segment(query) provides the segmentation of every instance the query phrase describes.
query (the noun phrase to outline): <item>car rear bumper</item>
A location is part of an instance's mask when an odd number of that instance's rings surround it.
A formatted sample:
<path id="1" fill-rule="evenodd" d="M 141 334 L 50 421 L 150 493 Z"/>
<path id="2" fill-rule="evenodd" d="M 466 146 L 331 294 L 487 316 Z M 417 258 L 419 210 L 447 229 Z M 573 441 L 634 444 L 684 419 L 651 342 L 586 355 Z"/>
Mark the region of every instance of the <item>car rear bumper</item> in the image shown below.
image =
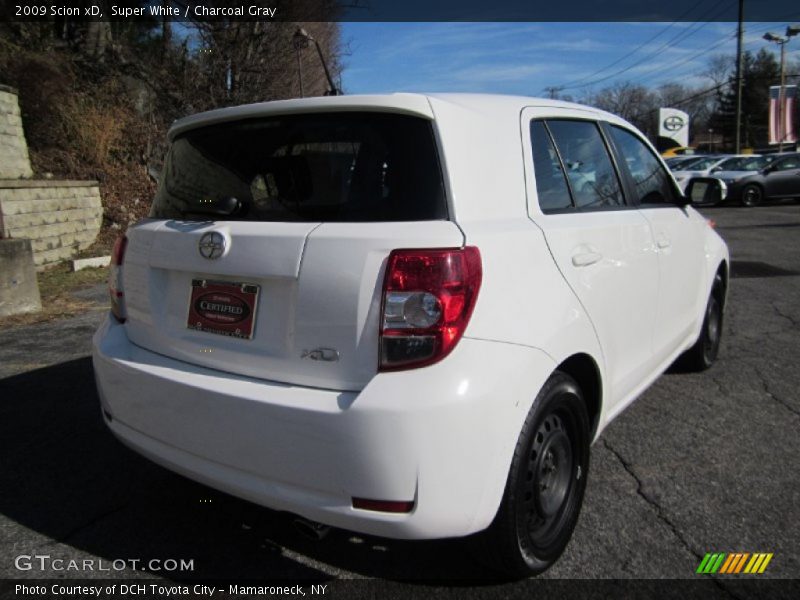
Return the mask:
<path id="1" fill-rule="evenodd" d="M 108 428 L 125 444 L 163 466 L 218 489 L 274 509 L 289 511 L 332 526 L 386 537 L 420 539 L 464 536 L 487 527 L 497 511 L 520 426 L 537 392 L 556 365 L 544 352 L 523 346 L 465 338 L 445 361 L 422 369 L 378 374 L 360 392 L 344 392 L 287 385 L 214 371 L 155 354 L 129 342 L 123 326 L 108 318 L 95 335 L 93 358 L 96 380 Z M 354 498 L 415 502 L 413 510 L 405 515 L 352 508 Z"/>

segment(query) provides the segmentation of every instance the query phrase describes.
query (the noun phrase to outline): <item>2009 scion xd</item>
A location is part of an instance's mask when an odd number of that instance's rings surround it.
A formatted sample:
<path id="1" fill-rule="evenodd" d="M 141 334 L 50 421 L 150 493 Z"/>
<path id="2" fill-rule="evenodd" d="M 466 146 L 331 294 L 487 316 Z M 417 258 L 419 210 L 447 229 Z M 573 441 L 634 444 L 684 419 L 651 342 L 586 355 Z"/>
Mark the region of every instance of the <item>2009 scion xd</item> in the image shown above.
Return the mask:
<path id="1" fill-rule="evenodd" d="M 729 262 L 726 245 L 681 194 L 659 156 L 635 128 L 614 115 L 578 105 L 521 97 L 401 94 L 302 99 L 215 110 L 178 121 L 168 134 L 171 144 L 150 217 L 130 228 L 115 248 L 110 279 L 112 310 L 94 337 L 94 366 L 106 424 L 120 440 L 161 465 L 236 496 L 324 524 L 390 538 L 423 539 L 477 535 L 487 552 L 509 573 L 519 576 L 543 571 L 560 556 L 578 519 L 589 468 L 589 449 L 604 427 L 678 358 L 698 370 L 712 365 L 719 346 Z"/>

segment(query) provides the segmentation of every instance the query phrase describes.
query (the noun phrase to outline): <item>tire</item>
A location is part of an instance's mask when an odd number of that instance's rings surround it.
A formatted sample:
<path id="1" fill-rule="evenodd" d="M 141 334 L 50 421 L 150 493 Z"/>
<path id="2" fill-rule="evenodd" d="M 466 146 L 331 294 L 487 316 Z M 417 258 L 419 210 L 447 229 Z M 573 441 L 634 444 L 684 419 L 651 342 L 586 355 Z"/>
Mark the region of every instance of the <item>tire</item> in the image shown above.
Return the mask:
<path id="1" fill-rule="evenodd" d="M 474 539 L 473 549 L 480 552 L 479 560 L 503 576 L 514 578 L 528 577 L 543 572 L 559 558 L 570 539 L 579 515 L 589 469 L 590 424 L 586 406 L 580 389 L 572 377 L 556 371 L 540 391 L 526 419 L 518 440 L 500 507 L 492 525 Z"/>
<path id="2" fill-rule="evenodd" d="M 724 288 L 721 275 L 717 274 L 715 278 L 706 308 L 704 319 L 700 335 L 696 343 L 679 358 L 678 365 L 682 370 L 696 372 L 704 371 L 711 367 L 717 358 L 721 341 L 723 320 L 723 308 Z"/>
<path id="3" fill-rule="evenodd" d="M 764 199 L 764 192 L 762 187 L 757 184 L 747 184 L 742 190 L 742 204 L 747 207 L 754 207 L 760 205 Z"/>

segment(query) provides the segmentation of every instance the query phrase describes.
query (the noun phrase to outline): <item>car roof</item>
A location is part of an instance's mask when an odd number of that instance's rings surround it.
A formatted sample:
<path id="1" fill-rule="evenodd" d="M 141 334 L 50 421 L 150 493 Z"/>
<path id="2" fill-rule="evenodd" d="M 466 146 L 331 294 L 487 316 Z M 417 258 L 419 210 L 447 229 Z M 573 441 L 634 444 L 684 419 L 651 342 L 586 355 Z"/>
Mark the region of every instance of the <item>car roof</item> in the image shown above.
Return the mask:
<path id="1" fill-rule="evenodd" d="M 248 118 L 318 112 L 351 112 L 361 110 L 371 110 L 412 115 L 433 119 L 434 115 L 431 103 L 436 100 L 437 110 L 457 109 L 466 110 L 490 118 L 505 114 L 519 115 L 523 108 L 535 106 L 548 108 L 579 110 L 594 118 L 618 122 L 625 122 L 620 117 L 596 108 L 565 101 L 523 96 L 461 93 L 396 93 L 377 95 L 350 95 L 308 98 L 272 101 L 218 109 L 192 115 L 175 121 L 168 134 L 170 139 L 183 132 L 198 127 Z"/>

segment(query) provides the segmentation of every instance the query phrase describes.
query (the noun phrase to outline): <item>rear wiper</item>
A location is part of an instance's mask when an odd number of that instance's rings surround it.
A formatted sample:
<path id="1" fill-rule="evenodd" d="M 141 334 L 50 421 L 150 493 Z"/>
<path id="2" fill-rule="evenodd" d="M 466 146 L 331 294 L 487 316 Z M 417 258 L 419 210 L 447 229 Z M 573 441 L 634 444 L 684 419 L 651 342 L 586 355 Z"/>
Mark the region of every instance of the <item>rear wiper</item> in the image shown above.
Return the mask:
<path id="1" fill-rule="evenodd" d="M 220 216 L 228 217 L 235 216 L 242 212 L 243 204 L 237 197 L 230 196 L 219 199 L 202 199 L 196 204 L 185 210 L 180 211 L 182 215 L 193 214 Z"/>

